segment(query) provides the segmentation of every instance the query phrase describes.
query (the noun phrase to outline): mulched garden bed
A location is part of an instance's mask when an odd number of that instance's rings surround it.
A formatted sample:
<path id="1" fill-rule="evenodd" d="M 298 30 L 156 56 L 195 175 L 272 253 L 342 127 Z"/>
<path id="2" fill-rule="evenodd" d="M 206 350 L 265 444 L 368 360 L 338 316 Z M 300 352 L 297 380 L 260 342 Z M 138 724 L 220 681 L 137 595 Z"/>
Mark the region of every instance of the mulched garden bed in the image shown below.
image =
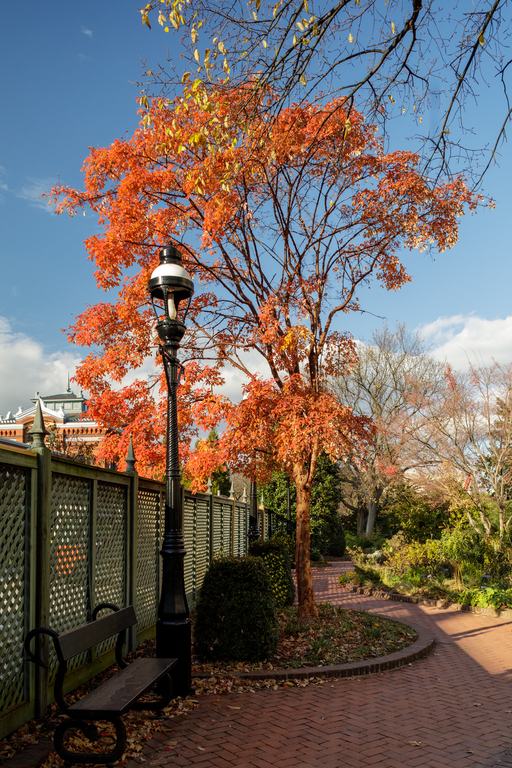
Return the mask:
<path id="1" fill-rule="evenodd" d="M 124 760 L 142 751 L 143 743 L 159 731 L 167 731 L 172 738 L 172 718 L 185 716 L 191 710 L 197 709 L 202 695 L 253 692 L 259 689 L 277 690 L 293 686 L 323 685 L 328 680 L 318 677 L 281 681 L 271 677 L 272 670 L 325 666 L 375 658 L 395 652 L 413 643 L 417 636 L 413 630 L 402 624 L 363 612 L 344 610 L 328 604 L 319 604 L 319 620 L 303 625 L 298 623 L 296 606 L 285 609 L 279 616 L 280 638 L 276 655 L 264 662 L 205 662 L 193 656 L 192 665 L 196 690 L 194 696 L 175 699 L 165 711 L 165 717 L 159 720 L 150 719 L 136 712 L 130 713 L 124 717 L 129 737 Z M 18 752 L 53 734 L 55 726 L 63 719 L 54 703 L 47 716 L 41 721 L 31 721 L 0 742 L 0 762 L 9 766 L 9 759 Z M 67 697 L 70 702 L 81 697 L 118 670 L 115 666 L 82 686 Z M 144 655 L 155 656 L 155 640 L 149 640 L 142 644 L 127 660 Z M 262 680 L 243 679 L 242 674 L 256 670 L 269 671 L 269 678 Z M 42 765 L 46 768 L 54 768 L 64 763 L 53 751 Z M 75 749 L 80 749 L 80 744 L 85 743 L 81 734 L 77 733 L 69 739 Z M 166 749 L 173 750 L 176 742 L 170 741 Z M 108 735 L 108 724 L 104 733 Z"/>

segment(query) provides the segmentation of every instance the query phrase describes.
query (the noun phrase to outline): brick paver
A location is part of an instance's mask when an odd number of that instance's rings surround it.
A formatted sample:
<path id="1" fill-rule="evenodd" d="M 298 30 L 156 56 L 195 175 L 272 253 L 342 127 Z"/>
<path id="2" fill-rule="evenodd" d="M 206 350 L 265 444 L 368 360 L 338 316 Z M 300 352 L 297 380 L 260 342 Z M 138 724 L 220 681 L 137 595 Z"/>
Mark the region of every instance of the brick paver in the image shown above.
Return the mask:
<path id="1" fill-rule="evenodd" d="M 200 707 L 183 718 L 170 719 L 165 734 L 167 743 L 160 738 L 145 747 L 139 758 L 129 761 L 126 768 L 136 768 L 142 763 L 153 766 L 197 766 L 201 768 L 371 768 L 426 768 L 483 768 L 512 766 L 512 621 L 405 603 L 384 601 L 344 592 L 338 586 L 338 575 L 350 565 L 341 563 L 314 572 L 316 599 L 355 609 L 362 609 L 425 627 L 435 634 L 437 646 L 430 656 L 402 669 L 353 679 L 327 680 L 323 685 L 200 698 Z"/>

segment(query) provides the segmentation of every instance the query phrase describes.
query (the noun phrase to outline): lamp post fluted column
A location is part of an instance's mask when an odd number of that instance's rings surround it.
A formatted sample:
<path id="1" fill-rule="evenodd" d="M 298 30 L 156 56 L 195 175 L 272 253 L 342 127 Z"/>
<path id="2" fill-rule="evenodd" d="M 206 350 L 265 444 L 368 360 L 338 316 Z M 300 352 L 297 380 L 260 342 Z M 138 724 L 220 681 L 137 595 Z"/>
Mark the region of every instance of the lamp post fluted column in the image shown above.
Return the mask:
<path id="1" fill-rule="evenodd" d="M 251 481 L 250 494 L 249 518 L 250 524 L 248 533 L 249 543 L 260 538 L 260 533 L 258 525 L 258 513 L 257 490 L 257 485 L 256 481 Z"/>
<path id="2" fill-rule="evenodd" d="M 157 329 L 160 340 L 160 347 L 167 383 L 166 470 L 164 531 L 161 553 L 162 561 L 162 581 L 156 633 L 157 658 L 178 658 L 178 663 L 171 672 L 174 696 L 186 696 L 193 691 L 191 684 L 191 625 L 184 578 L 184 559 L 186 554 L 183 535 L 183 518 L 180 468 L 178 446 L 177 388 L 179 383 L 180 365 L 177 354 L 186 326 L 177 318 L 179 303 L 184 299 L 190 300 L 193 293 L 193 282 L 182 266 L 181 253 L 172 245 L 160 251 L 160 264 L 152 275 L 149 285 L 153 306 L 157 319 Z"/>

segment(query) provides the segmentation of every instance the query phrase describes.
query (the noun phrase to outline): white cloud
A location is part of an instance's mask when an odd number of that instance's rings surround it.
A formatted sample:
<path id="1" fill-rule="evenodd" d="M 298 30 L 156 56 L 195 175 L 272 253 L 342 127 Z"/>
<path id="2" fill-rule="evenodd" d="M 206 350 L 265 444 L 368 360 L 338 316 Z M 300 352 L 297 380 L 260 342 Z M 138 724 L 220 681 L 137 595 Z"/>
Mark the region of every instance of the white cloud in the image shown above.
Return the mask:
<path id="1" fill-rule="evenodd" d="M 54 208 L 48 204 L 48 199 L 41 196 L 45 193 L 49 194 L 52 188 L 57 182 L 56 178 L 28 178 L 26 183 L 20 190 L 16 192 L 16 196 L 29 202 L 32 206 L 43 209 L 53 215 Z"/>
<path id="2" fill-rule="evenodd" d="M 20 405 L 24 409 L 31 405 L 30 401 L 38 390 L 43 396 L 66 391 L 68 373 L 73 375 L 80 358 L 71 352 L 59 352 L 48 355 L 41 344 L 22 333 L 15 333 L 6 317 L 0 317 L 0 415 L 5 416 L 8 411 L 16 411 Z"/>
<path id="3" fill-rule="evenodd" d="M 422 326 L 418 329 L 425 337 L 427 342 L 434 346 L 434 356 L 442 360 L 446 359 L 456 368 L 460 369 L 467 368 L 468 362 L 477 361 L 488 364 L 494 359 L 499 362 L 506 363 L 512 362 L 512 316 L 490 320 L 472 314 L 441 317 L 431 323 Z"/>
<path id="4" fill-rule="evenodd" d="M 249 379 L 242 371 L 227 364 L 220 372 L 226 382 L 222 387 L 216 388 L 216 391 L 227 397 L 233 402 L 239 402 L 242 398 L 242 385 L 248 383 Z M 258 374 L 264 379 L 270 378 L 270 372 L 266 363 L 260 354 L 253 350 L 246 353 L 240 353 L 239 357 L 243 365 L 253 374 Z"/>
<path id="5" fill-rule="evenodd" d="M 0 166 L 0 189 L 8 191 L 8 186 L 6 182 L 5 183 L 4 178 L 7 174 L 7 173 L 6 169 L 2 166 Z"/>
<path id="6" fill-rule="evenodd" d="M 93 34 L 93 32 L 89 29 L 83 26 L 81 28 L 82 33 L 90 38 L 92 38 Z"/>

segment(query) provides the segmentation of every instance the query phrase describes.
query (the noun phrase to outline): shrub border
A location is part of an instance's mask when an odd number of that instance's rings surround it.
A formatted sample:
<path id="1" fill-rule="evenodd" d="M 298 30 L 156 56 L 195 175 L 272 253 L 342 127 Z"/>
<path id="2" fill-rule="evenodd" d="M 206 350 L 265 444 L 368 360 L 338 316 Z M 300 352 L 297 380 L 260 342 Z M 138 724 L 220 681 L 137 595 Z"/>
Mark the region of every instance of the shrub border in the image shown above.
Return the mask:
<path id="1" fill-rule="evenodd" d="M 477 615 L 482 615 L 494 618 L 507 618 L 512 619 L 512 608 L 498 609 L 491 607 L 482 607 L 448 601 L 443 599 L 427 598 L 419 596 L 414 596 L 402 595 L 398 593 L 390 593 L 378 590 L 374 590 L 361 587 L 349 587 L 348 590 L 359 594 L 372 596 L 378 599 L 406 602 L 429 606 L 447 610 L 461 611 L 470 612 Z"/>
<path id="2" fill-rule="evenodd" d="M 397 623 L 412 629 L 418 634 L 418 638 L 410 645 L 397 652 L 381 657 L 343 664 L 308 667 L 293 669 L 256 670 L 251 672 L 234 672 L 229 675 L 215 673 L 215 677 L 233 677 L 255 681 L 264 679 L 289 680 L 306 679 L 312 677 L 329 677 L 346 678 L 377 673 L 399 668 L 427 656 L 435 648 L 435 637 L 429 630 L 417 625 L 393 620 Z M 192 679 L 211 677 L 212 673 L 192 672 Z M 381 616 L 372 613 L 372 616 L 390 620 L 389 617 Z"/>

